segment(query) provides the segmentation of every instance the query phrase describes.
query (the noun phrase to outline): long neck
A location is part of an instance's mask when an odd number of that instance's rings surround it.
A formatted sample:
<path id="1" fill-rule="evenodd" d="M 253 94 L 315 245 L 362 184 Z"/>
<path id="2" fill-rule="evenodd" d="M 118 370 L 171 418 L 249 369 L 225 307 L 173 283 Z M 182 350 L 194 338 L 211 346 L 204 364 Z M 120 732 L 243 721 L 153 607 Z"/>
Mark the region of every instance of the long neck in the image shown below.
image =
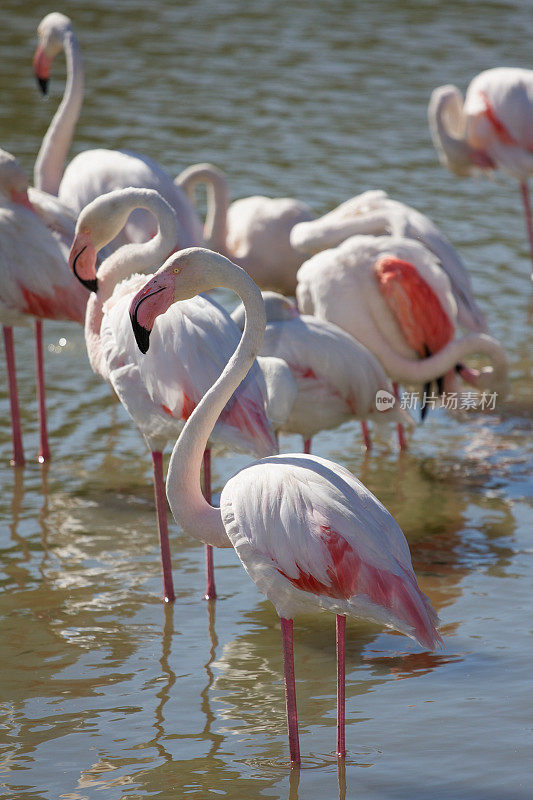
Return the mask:
<path id="1" fill-rule="evenodd" d="M 57 196 L 63 173 L 65 161 L 73 139 L 75 126 L 79 117 L 83 100 L 84 84 L 83 70 L 80 49 L 75 34 L 69 30 L 64 36 L 64 48 L 67 72 L 67 79 L 63 98 L 55 114 L 45 135 L 34 166 L 34 182 L 36 187 Z"/>
<path id="2" fill-rule="evenodd" d="M 198 184 L 206 185 L 207 199 L 207 211 L 204 226 L 204 238 L 206 246 L 215 251 L 225 254 L 225 247 L 227 228 L 227 212 L 229 204 L 229 193 L 224 173 L 210 164 L 197 164 L 187 168 L 175 178 L 175 183 L 185 191 L 189 200 L 195 205 L 195 190 Z"/>
<path id="3" fill-rule="evenodd" d="M 98 291 L 90 297 L 87 306 L 85 321 L 85 334 L 87 350 L 92 369 L 107 380 L 107 370 L 102 351 L 100 334 L 103 317 L 103 305 L 111 296 L 117 284 L 137 272 L 157 269 L 177 245 L 178 234 L 175 213 L 161 198 L 146 195 L 144 190 L 132 190 L 127 190 L 131 196 L 128 203 L 123 202 L 115 213 L 116 225 L 109 228 L 108 239 L 100 243 L 102 248 L 116 236 L 132 211 L 137 208 L 143 208 L 153 213 L 157 218 L 158 230 L 155 236 L 147 242 L 124 245 L 108 257 L 101 265 L 97 273 Z"/>
<path id="4" fill-rule="evenodd" d="M 185 532 L 208 544 L 221 547 L 231 546 L 221 521 L 220 509 L 214 509 L 203 497 L 200 484 L 200 471 L 203 454 L 209 437 L 220 414 L 233 393 L 250 369 L 262 343 L 266 322 L 264 306 L 259 290 L 245 271 L 232 265 L 232 270 L 221 269 L 218 286 L 222 285 L 235 291 L 242 298 L 246 315 L 244 331 L 238 347 L 219 378 L 202 399 L 183 429 L 172 453 L 167 476 L 167 495 L 174 517 Z"/>
<path id="5" fill-rule="evenodd" d="M 460 172 L 466 169 L 471 165 L 472 151 L 465 138 L 464 131 L 463 104 L 462 97 L 456 88 L 450 86 L 435 91 L 430 101 L 428 109 L 428 118 L 431 135 L 435 148 L 447 158 L 449 168 Z M 452 132 L 447 120 L 450 115 L 455 121 L 456 130 Z"/>
<path id="6" fill-rule="evenodd" d="M 418 360 L 409 359 L 392 352 L 379 352 L 379 348 L 372 350 L 391 378 L 407 383 L 414 383 L 423 384 L 445 374 L 452 369 L 466 357 L 473 354 L 486 354 L 491 359 L 492 365 L 482 370 L 483 380 L 478 384 L 480 388 L 498 387 L 505 385 L 508 367 L 506 356 L 499 342 L 486 334 L 471 334 L 452 342 L 430 357 Z"/>

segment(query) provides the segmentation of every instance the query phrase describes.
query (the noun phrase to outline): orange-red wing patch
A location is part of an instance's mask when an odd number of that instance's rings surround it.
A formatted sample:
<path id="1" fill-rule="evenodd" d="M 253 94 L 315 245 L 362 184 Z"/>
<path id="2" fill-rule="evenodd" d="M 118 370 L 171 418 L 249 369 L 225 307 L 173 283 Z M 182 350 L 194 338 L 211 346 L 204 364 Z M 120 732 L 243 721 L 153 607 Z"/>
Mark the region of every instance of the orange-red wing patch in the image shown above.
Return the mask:
<path id="1" fill-rule="evenodd" d="M 49 319 L 71 320 L 79 322 L 83 321 L 84 317 L 86 301 L 79 292 L 76 294 L 71 290 L 59 287 L 54 288 L 52 297 L 44 297 L 37 294 L 24 287 L 20 287 L 24 300 L 24 306 L 22 311 L 40 318 Z"/>
<path id="2" fill-rule="evenodd" d="M 193 400 L 191 400 L 184 392 L 183 399 L 183 404 L 181 414 L 181 419 L 187 420 L 193 412 L 196 405 Z"/>
<path id="3" fill-rule="evenodd" d="M 430 285 L 422 278 L 412 263 L 390 256 L 384 256 L 376 262 L 374 269 L 380 288 L 409 345 L 422 357 L 438 352 L 453 338 L 454 328 L 438 297 Z"/>

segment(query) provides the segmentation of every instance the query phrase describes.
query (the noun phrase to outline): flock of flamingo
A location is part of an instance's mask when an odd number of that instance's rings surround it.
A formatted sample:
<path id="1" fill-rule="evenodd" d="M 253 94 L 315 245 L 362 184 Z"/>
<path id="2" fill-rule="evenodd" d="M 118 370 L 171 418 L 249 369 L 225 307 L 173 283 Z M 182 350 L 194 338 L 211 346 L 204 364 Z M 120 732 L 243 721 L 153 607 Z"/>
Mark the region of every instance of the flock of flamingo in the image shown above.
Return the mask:
<path id="1" fill-rule="evenodd" d="M 281 619 L 290 757 L 292 764 L 300 763 L 292 640 L 292 619 L 297 612 L 327 609 L 337 616 L 337 755 L 344 758 L 345 617 L 364 618 L 397 630 L 432 650 L 441 643 L 436 612 L 417 585 L 405 536 L 383 505 L 344 467 L 309 452 L 315 433 L 355 418 L 361 422 L 364 447 L 371 448 L 368 420 L 396 422 L 400 447 L 406 447 L 405 427 L 415 423 L 398 402 L 379 411 L 374 398 L 380 390 L 397 396 L 399 383 L 453 392 L 462 380 L 482 390 L 505 391 L 507 364 L 502 346 L 489 335 L 487 321 L 475 300 L 466 267 L 450 242 L 426 216 L 377 189 L 354 197 L 318 219 L 305 203 L 286 198 L 249 197 L 230 203 L 225 173 L 209 164 L 192 165 L 173 180 L 156 161 L 130 152 L 99 149 L 81 152 L 64 168 L 84 96 L 81 52 L 70 18 L 53 12 L 40 22 L 33 70 L 45 93 L 55 57 L 64 50 L 67 66 L 67 87 L 35 161 L 34 188 L 14 157 L 0 150 L 0 313 L 3 326 L 12 424 L 14 466 L 24 465 L 12 327 L 35 322 L 40 433 L 39 461 L 49 460 L 42 347 L 43 319 L 83 322 L 90 365 L 111 386 L 146 441 L 152 455 L 165 602 L 174 600 L 162 454 L 166 444 L 174 443 L 166 480 L 166 497 L 178 526 L 207 546 L 207 598 L 216 598 L 212 553 L 213 547 L 233 547 L 256 586 L 271 600 Z M 520 181 L 533 259 L 533 231 L 526 179 L 533 171 L 533 70 L 498 68 L 483 72 L 470 83 L 465 100 L 453 85 L 436 88 L 429 102 L 429 127 L 442 162 L 458 174 L 502 169 Z M 259 458 L 231 478 L 222 489 L 219 508 L 211 504 L 210 465 L 211 449 L 230 448 Z M 278 455 L 278 431 L 301 434 L 305 452 Z M 219 286 L 233 290 L 243 302 L 231 315 L 208 294 Z M 198 184 L 207 188 L 207 216 L 203 224 L 194 202 Z M 470 354 L 485 354 L 491 363 L 479 370 L 464 364 Z"/>

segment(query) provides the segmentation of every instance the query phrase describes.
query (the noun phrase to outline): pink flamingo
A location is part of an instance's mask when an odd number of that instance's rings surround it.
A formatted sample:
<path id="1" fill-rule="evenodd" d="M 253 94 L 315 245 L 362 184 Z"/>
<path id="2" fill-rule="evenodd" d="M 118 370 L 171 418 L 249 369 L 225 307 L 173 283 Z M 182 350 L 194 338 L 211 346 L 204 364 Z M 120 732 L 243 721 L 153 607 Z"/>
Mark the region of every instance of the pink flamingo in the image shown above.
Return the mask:
<path id="1" fill-rule="evenodd" d="M 136 187 L 152 188 L 159 192 L 175 210 L 178 219 L 180 247 L 203 243 L 201 221 L 185 195 L 161 166 L 155 160 L 127 151 L 100 149 L 87 150 L 77 155 L 63 171 L 83 102 L 84 80 L 81 51 L 70 19 L 62 13 L 52 12 L 44 17 L 38 27 L 38 44 L 34 57 L 34 71 L 42 90 L 46 93 L 53 59 L 63 50 L 66 56 L 67 80 L 63 98 L 44 137 L 34 168 L 34 180 L 36 187 L 60 198 L 68 206 L 78 213 L 94 198 L 113 189 Z M 146 241 L 155 234 L 153 216 L 138 208 L 124 227 L 111 249 L 128 242 Z"/>
<path id="2" fill-rule="evenodd" d="M 173 255 L 132 300 L 129 312 L 140 349 L 148 350 L 148 336 L 156 321 L 177 301 L 222 286 L 236 291 L 245 306 L 246 318 L 244 332 L 234 356 L 191 415 L 173 449 L 167 477 L 167 495 L 174 517 L 184 532 L 217 547 L 233 547 L 256 586 L 272 601 L 281 619 L 290 757 L 292 763 L 300 762 L 292 640 L 293 615 L 303 611 L 330 610 L 337 615 L 337 667 L 338 681 L 337 754 L 342 759 L 345 755 L 344 692 L 345 615 L 367 619 L 398 630 L 432 649 L 442 641 L 436 629 L 437 617 L 428 599 L 420 592 L 412 567 L 408 545 L 398 525 L 380 502 L 346 469 L 326 459 L 304 454 L 283 455 L 262 459 L 241 470 L 227 482 L 221 493 L 220 508 L 213 508 L 203 497 L 200 486 L 201 457 L 211 431 L 225 404 L 247 373 L 261 347 L 267 319 L 260 291 L 246 272 L 219 254 L 195 247 Z"/>
<path id="3" fill-rule="evenodd" d="M 229 203 L 229 193 L 225 176 L 221 170 L 208 163 L 189 166 L 175 180 L 193 203 L 197 185 L 205 184 L 207 191 L 207 214 L 204 229 L 204 240 L 208 247 L 227 256 L 249 273 L 260 288 L 293 295 L 296 287 L 296 273 L 305 258 L 290 244 L 290 232 L 295 224 L 314 219 L 314 214 L 306 203 L 290 198 L 271 198 L 260 195 L 249 196 Z"/>
<path id="4" fill-rule="evenodd" d="M 460 91 L 454 85 L 447 85 L 436 88 L 432 93 L 428 108 L 429 125 L 434 145 L 444 166 L 459 176 L 466 176 L 480 170 L 486 172 L 499 169 L 519 180 L 524 207 L 532 262 L 533 258 L 533 224 L 527 180 L 533 173 L 533 70 L 503 67 L 485 70 L 474 77 L 467 90 L 464 102 Z"/>
<path id="5" fill-rule="evenodd" d="M 0 293 L 0 318 L 2 322 L 6 356 L 12 427 L 13 448 L 12 465 L 25 464 L 20 418 L 12 326 L 25 325 L 33 318 L 35 322 L 36 358 L 40 440 L 38 462 L 49 461 L 50 453 L 47 429 L 42 336 L 42 319 L 83 321 L 88 292 L 74 280 L 67 266 L 68 251 L 64 244 L 68 226 L 75 226 L 66 209 L 62 209 L 56 200 L 54 204 L 41 193 L 33 191 L 31 202 L 28 195 L 28 178 L 17 160 L 6 151 L 0 150 L 0 262 L 2 273 Z"/>
<path id="6" fill-rule="evenodd" d="M 117 395 L 143 436 L 152 454 L 155 497 L 162 565 L 164 598 L 166 602 L 175 600 L 173 585 L 164 493 L 162 453 L 167 441 L 174 441 L 197 403 L 220 373 L 239 342 L 239 332 L 227 313 L 211 299 L 200 297 L 174 307 L 169 319 L 161 319 L 156 331 L 150 358 L 140 359 L 127 314 L 130 300 L 148 280 L 146 275 L 133 274 L 139 271 L 152 270 L 175 248 L 179 236 L 175 213 L 165 200 L 153 190 L 131 188 L 113 191 L 94 200 L 80 213 L 70 256 L 70 268 L 82 283 L 93 291 L 87 306 L 85 329 L 88 356 L 93 371 L 111 384 Z M 277 451 L 273 432 L 265 415 L 264 399 L 258 384 L 261 378 L 257 364 L 253 373 L 224 411 L 210 441 L 210 446 L 222 444 L 238 450 L 263 455 Z M 144 208 L 155 216 L 159 230 L 149 242 L 125 245 L 103 261 L 96 274 L 96 253 L 114 238 L 135 208 Z M 216 598 L 212 554 L 212 549 L 207 549 L 207 598 Z M 209 448 L 204 459 L 205 492 L 210 496 L 209 466 Z"/>
<path id="7" fill-rule="evenodd" d="M 267 326 L 260 353 L 263 356 L 272 356 L 283 359 L 289 366 L 296 382 L 297 393 L 286 419 L 279 427 L 279 431 L 300 434 L 304 440 L 304 453 L 310 453 L 311 439 L 319 431 L 335 428 L 351 419 L 360 419 L 366 450 L 371 444 L 366 420 L 403 422 L 408 425 L 413 425 L 410 416 L 397 405 L 379 411 L 376 405 L 377 392 L 391 395 L 393 388 L 381 365 L 371 352 L 338 326 L 313 316 L 299 314 L 295 304 L 288 298 L 274 292 L 264 292 L 263 296 L 267 318 Z M 242 303 L 231 315 L 242 332 L 244 328 L 244 307 Z"/>
<path id="8" fill-rule="evenodd" d="M 344 202 L 320 218 L 295 225 L 291 232 L 291 245 L 308 256 L 338 245 L 347 238 L 356 234 L 385 235 L 400 236 L 421 242 L 427 249 L 435 255 L 449 279 L 452 293 L 457 304 L 457 320 L 462 327 L 475 332 L 487 332 L 487 323 L 474 298 L 470 279 L 466 266 L 453 246 L 428 217 L 411 207 L 389 197 L 383 190 L 369 190 Z"/>
<path id="9" fill-rule="evenodd" d="M 456 372 L 474 386 L 504 393 L 507 379 L 507 360 L 500 343 L 483 333 L 470 334 L 455 340 L 456 307 L 447 276 L 427 249 L 413 240 L 390 236 L 373 237 L 360 235 L 348 238 L 338 247 L 318 253 L 301 266 L 298 275 L 297 297 L 300 310 L 336 323 L 363 344 L 377 357 L 387 374 L 393 381 L 408 384 L 425 384 L 426 391 L 436 381 L 439 394 L 457 391 Z M 466 368 L 461 360 L 474 353 L 485 353 L 494 364 L 479 371 Z"/>

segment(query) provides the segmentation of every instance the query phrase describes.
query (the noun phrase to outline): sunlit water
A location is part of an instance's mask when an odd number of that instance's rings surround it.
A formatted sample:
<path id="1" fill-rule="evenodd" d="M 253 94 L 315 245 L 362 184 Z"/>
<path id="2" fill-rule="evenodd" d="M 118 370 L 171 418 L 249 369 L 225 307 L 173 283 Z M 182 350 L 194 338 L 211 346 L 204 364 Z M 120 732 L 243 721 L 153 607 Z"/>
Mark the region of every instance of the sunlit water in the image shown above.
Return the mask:
<path id="1" fill-rule="evenodd" d="M 511 365 L 511 393 L 495 412 L 454 419 L 437 410 L 413 434 L 408 453 L 399 457 L 391 430 L 378 433 L 374 451 L 363 457 L 357 424 L 316 437 L 314 452 L 347 464 L 391 510 L 406 532 L 421 586 L 439 611 L 446 648 L 431 655 L 403 636 L 348 621 L 346 768 L 338 774 L 335 756 L 335 638 L 333 617 L 303 618 L 295 625 L 295 651 L 303 765 L 289 776 L 278 618 L 245 574 L 232 551 L 216 553 L 219 600 L 209 609 L 203 599 L 203 549 L 171 526 L 177 600 L 173 608 L 162 605 L 149 454 L 123 410 L 89 368 L 81 328 L 45 324 L 47 386 L 53 462 L 46 470 L 31 461 L 38 447 L 31 330 L 15 330 L 27 465 L 16 472 L 7 465 L 11 447 L 5 379 L 0 385 L 1 655 L 0 783 L 8 797 L 23 800 L 151 798 L 387 798 L 519 800 L 532 797 L 533 543 L 531 529 L 531 292 L 526 235 L 517 188 L 512 180 L 460 180 L 439 166 L 427 132 L 426 105 L 432 87 L 448 82 L 464 87 L 479 70 L 495 65 L 531 66 L 532 9 L 529 2 L 295 2 L 207 0 L 191 3 L 102 2 L 68 3 L 84 52 L 88 88 L 73 152 L 92 146 L 127 147 L 154 156 L 174 174 L 190 163 L 211 160 L 226 171 L 234 198 L 254 193 L 297 196 L 320 212 L 367 188 L 380 187 L 427 213 L 450 236 L 471 269 L 475 289 L 493 332 L 505 345 Z M 50 102 L 41 102 L 30 74 L 36 24 L 51 7 L 39 1 L 3 5 L 0 39 L 2 63 L 1 145 L 16 154 L 30 173 L 41 137 L 63 89 L 63 59 L 55 64 Z M 226 456 L 213 465 L 216 490 L 244 460 Z M 286 438 L 283 449 L 299 448 L 299 440 Z"/>

